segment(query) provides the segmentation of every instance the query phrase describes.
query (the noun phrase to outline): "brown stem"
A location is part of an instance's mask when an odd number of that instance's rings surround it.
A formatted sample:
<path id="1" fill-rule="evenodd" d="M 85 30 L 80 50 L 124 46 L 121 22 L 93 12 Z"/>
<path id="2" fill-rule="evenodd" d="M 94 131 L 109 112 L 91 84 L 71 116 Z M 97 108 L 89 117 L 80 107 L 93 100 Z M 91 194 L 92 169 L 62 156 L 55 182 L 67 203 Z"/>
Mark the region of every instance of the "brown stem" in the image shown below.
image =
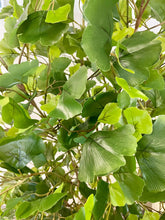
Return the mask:
<path id="1" fill-rule="evenodd" d="M 7 71 L 8 69 L 8 65 L 7 64 L 1 56 L 0 57 L 0 61 L 2 64 L 6 69 Z"/>
<path id="2" fill-rule="evenodd" d="M 24 55 L 24 50 L 26 46 L 26 44 L 24 44 L 22 48 L 20 56 L 18 62 L 18 64 L 20 64 L 22 59 L 23 53 Z"/>
<path id="3" fill-rule="evenodd" d="M 139 25 L 140 25 L 143 14 L 150 0 L 147 0 L 146 4 L 144 5 L 145 0 L 141 0 L 141 4 L 138 17 L 136 21 L 135 27 L 135 31 L 134 31 L 135 33 L 138 29 Z"/>

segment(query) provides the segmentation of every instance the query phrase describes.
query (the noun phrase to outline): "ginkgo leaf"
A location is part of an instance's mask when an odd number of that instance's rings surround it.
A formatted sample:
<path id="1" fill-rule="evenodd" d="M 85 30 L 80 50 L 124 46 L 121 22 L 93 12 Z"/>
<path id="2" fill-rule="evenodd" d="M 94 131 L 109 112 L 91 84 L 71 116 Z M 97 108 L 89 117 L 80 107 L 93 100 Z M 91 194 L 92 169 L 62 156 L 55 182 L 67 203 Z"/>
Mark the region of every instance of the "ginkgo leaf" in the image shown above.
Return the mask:
<path id="1" fill-rule="evenodd" d="M 136 150 L 136 139 L 133 135 L 134 131 L 133 127 L 131 125 L 127 125 L 125 126 L 113 131 L 100 131 L 95 133 L 88 137 L 83 147 L 83 150 L 80 162 L 79 178 L 81 182 L 82 181 L 92 182 L 95 176 L 102 176 L 119 169 L 121 166 L 125 165 L 126 162 L 124 156 L 131 156 L 135 154 Z"/>

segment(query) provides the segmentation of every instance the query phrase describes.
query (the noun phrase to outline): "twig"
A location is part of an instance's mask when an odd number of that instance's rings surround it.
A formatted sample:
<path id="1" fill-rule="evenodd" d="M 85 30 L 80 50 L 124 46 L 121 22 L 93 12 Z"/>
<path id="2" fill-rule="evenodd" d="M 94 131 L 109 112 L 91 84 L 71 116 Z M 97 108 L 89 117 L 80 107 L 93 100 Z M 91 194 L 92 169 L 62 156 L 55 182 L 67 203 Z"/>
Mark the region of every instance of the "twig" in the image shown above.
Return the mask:
<path id="1" fill-rule="evenodd" d="M 1 56 L 0 57 L 0 61 L 2 64 L 6 69 L 7 71 L 8 69 L 8 65 L 7 64 Z"/>
<path id="2" fill-rule="evenodd" d="M 21 52 L 18 63 L 19 65 L 21 62 L 21 60 L 24 53 L 24 50 L 26 46 L 26 44 L 24 44 L 22 48 Z"/>
<path id="3" fill-rule="evenodd" d="M 8 188 L 4 191 L 0 193 L 0 196 L 4 194 L 5 193 L 6 193 L 12 189 L 20 185 L 27 180 L 27 178 L 23 180 L 15 185 Z"/>
<path id="4" fill-rule="evenodd" d="M 135 27 L 135 31 L 134 31 L 135 33 L 138 29 L 139 25 L 140 25 L 143 14 L 150 0 L 147 0 L 146 4 L 144 5 L 145 0 L 141 0 L 141 4 L 138 17 L 136 21 Z"/>
<path id="5" fill-rule="evenodd" d="M 165 24 L 165 21 L 162 22 L 148 29 L 150 30 L 162 25 Z"/>
<path id="6" fill-rule="evenodd" d="M 89 76 L 87 80 L 92 79 L 94 77 L 96 77 L 94 76 L 99 72 L 99 74 L 100 74 L 99 70 L 100 71 L 98 68 L 90 77 Z"/>

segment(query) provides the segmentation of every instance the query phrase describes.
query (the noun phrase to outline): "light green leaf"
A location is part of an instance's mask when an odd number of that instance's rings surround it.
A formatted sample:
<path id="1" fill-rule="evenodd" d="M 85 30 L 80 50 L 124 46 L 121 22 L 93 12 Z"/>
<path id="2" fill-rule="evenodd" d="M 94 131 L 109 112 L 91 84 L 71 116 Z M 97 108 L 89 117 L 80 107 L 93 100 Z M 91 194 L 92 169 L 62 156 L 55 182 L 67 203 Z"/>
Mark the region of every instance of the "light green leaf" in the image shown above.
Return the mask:
<path id="1" fill-rule="evenodd" d="M 136 200 L 138 200 L 140 196 L 141 196 L 143 191 L 144 183 L 143 179 L 136 175 L 132 173 L 119 173 L 114 175 L 115 178 L 118 182 L 120 186 L 125 198 L 125 202 L 129 205 L 133 204 Z"/>
<path id="2" fill-rule="evenodd" d="M 36 43 L 39 39 L 42 45 L 50 46 L 57 42 L 62 36 L 62 34 L 66 32 L 68 28 L 68 25 L 64 23 L 60 23 L 50 24 L 45 22 L 45 20 L 47 13 L 46 11 L 36 11 L 28 16 L 27 20 L 24 21 L 20 26 L 17 31 L 17 34 L 19 34 L 19 40 L 25 43 Z"/>
<path id="3" fill-rule="evenodd" d="M 92 193 L 88 198 L 84 206 L 85 212 L 85 220 L 91 220 L 92 212 L 94 205 L 94 196 Z"/>
<path id="4" fill-rule="evenodd" d="M 23 11 L 22 7 L 18 4 L 16 0 L 10 0 L 10 4 L 12 5 L 14 9 L 13 16 L 17 18 L 18 19 L 21 15 L 23 12 Z"/>
<path id="5" fill-rule="evenodd" d="M 142 138 L 141 134 L 150 134 L 152 131 L 152 119 L 146 110 L 141 110 L 135 107 L 131 107 L 124 110 L 124 115 L 128 123 L 134 125 L 135 129 L 135 133 L 134 134 L 138 141 L 139 140 Z"/>
<path id="6" fill-rule="evenodd" d="M 99 1 L 101 0 L 89 0 L 85 6 L 84 9 L 84 13 L 89 22 L 89 23 L 83 34 L 82 41 L 82 46 L 84 50 L 88 56 L 91 61 L 97 65 L 100 69 L 104 71 L 108 71 L 110 68 L 110 57 L 109 57 L 111 46 L 111 37 L 113 30 L 113 24 L 112 11 L 114 6 L 114 2 L 111 0 L 109 1 L 105 0 Z"/>
<path id="7" fill-rule="evenodd" d="M 13 13 L 14 10 L 12 6 L 9 5 L 1 9 L 0 15 L 0 19 L 5 19 L 6 17 L 10 17 Z"/>
<path id="8" fill-rule="evenodd" d="M 6 32 L 4 34 L 4 39 L 9 47 L 12 48 L 19 47 L 19 42 L 16 34 L 17 30 L 15 27 L 16 26 L 16 22 L 17 22 L 16 18 L 12 17 L 9 17 L 5 19 L 5 26 Z"/>
<path id="9" fill-rule="evenodd" d="M 138 220 L 138 216 L 133 214 L 129 214 L 129 215 L 126 220 Z"/>
<path id="10" fill-rule="evenodd" d="M 9 103 L 3 106 L 2 109 L 2 117 L 3 121 L 9 124 L 11 124 L 13 121 L 14 119 L 14 125 L 16 128 L 20 128 L 22 129 L 27 128 L 33 125 L 34 125 L 34 123 L 38 122 L 38 120 L 32 119 L 30 117 L 27 111 L 21 106 L 17 104 L 14 100 L 10 98 L 9 101 Z"/>
<path id="11" fill-rule="evenodd" d="M 165 84 L 164 82 L 164 78 L 162 76 L 158 71 L 159 70 L 152 69 L 151 68 L 150 73 L 148 80 L 143 83 L 143 86 L 150 88 L 161 90 L 164 89 Z"/>
<path id="12" fill-rule="evenodd" d="M 21 169 L 26 166 L 29 162 L 39 155 L 44 153 L 45 149 L 45 145 L 42 140 L 37 136 L 33 134 L 32 135 L 26 136 L 22 136 L 14 138 L 7 138 L 2 140 L 0 144 L 0 160 L 1 160 L 13 167 L 17 169 Z M 43 157 L 42 159 L 43 165 L 46 161 L 45 159 L 43 162 Z"/>
<path id="13" fill-rule="evenodd" d="M 56 46 L 54 45 L 50 47 L 49 50 L 49 56 L 51 61 L 55 60 L 54 59 L 59 57 L 61 53 L 60 49 Z"/>
<path id="14" fill-rule="evenodd" d="M 9 88 L 17 84 L 22 83 L 27 83 L 28 77 L 33 75 L 38 67 L 38 61 L 36 60 L 31 61 L 33 62 L 24 62 L 20 64 L 16 64 L 10 65 L 8 70 L 9 72 L 2 75 L 0 75 L 0 87 Z"/>
<path id="15" fill-rule="evenodd" d="M 84 207 L 81 207 L 77 213 L 76 214 L 74 218 L 74 220 L 85 220 L 85 212 Z"/>
<path id="16" fill-rule="evenodd" d="M 74 74 L 70 77 L 68 81 L 64 84 L 63 88 L 65 91 L 66 92 L 71 96 L 76 99 L 78 99 L 82 96 L 86 89 L 87 77 L 87 68 L 84 66 L 82 67 Z"/>
<path id="17" fill-rule="evenodd" d="M 138 144 L 138 148 L 136 156 L 142 173 L 143 179 L 145 180 L 147 188 L 150 191 L 156 191 L 156 192 L 165 190 L 165 177 L 164 179 L 165 173 L 165 168 L 164 170 L 165 162 L 164 158 L 165 154 L 165 144 L 164 146 L 165 141 L 165 137 L 164 133 L 165 127 L 165 116 L 159 116 L 155 123 L 154 122 L 153 130 L 152 134 L 148 135 L 144 135 L 143 137 Z"/>
<path id="18" fill-rule="evenodd" d="M 144 100 L 145 101 L 149 100 L 148 99 L 148 97 L 142 93 L 142 92 L 131 86 L 129 86 L 126 80 L 122 78 L 116 77 L 116 80 L 119 86 L 121 86 L 128 94 L 131 98 L 140 98 Z"/>
<path id="19" fill-rule="evenodd" d="M 134 131 L 133 127 L 131 125 L 127 125 L 125 126 L 113 131 L 100 131 L 93 134 L 87 139 L 83 147 L 83 150 L 80 162 L 79 177 L 80 181 L 88 182 L 92 182 L 95 176 L 101 176 L 106 175 L 109 173 L 118 169 L 126 163 L 124 157 L 125 156 L 131 156 L 135 154 L 136 150 L 136 139 L 133 135 Z"/>
<path id="20" fill-rule="evenodd" d="M 147 211 L 145 211 L 143 218 L 140 220 L 159 220 L 160 217 L 158 213 L 151 212 Z"/>
<path id="21" fill-rule="evenodd" d="M 124 206 L 126 203 L 127 202 L 123 192 L 118 182 L 114 182 L 116 183 L 113 183 L 109 185 L 110 195 L 111 202 L 113 206 Z"/>
<path id="22" fill-rule="evenodd" d="M 77 102 L 74 98 L 64 91 L 63 92 L 61 96 L 60 96 L 58 104 L 56 109 L 51 112 L 50 112 L 49 116 L 54 118 L 57 119 L 64 119 L 66 120 L 75 116 L 76 115 L 80 114 L 82 112 L 82 108 L 81 104 Z"/>
<path id="23" fill-rule="evenodd" d="M 100 180 L 97 185 L 97 189 L 95 197 L 95 200 L 96 198 L 95 202 L 92 213 L 93 213 L 94 219 L 97 220 L 101 219 L 105 211 L 105 207 L 106 208 L 109 197 L 109 185 L 108 183 L 103 181 L 104 180 Z"/>
<path id="24" fill-rule="evenodd" d="M 68 4 L 67 4 L 63 6 L 58 8 L 59 9 L 48 11 L 48 12 L 46 16 L 45 22 L 55 24 L 53 23 L 57 23 L 65 21 L 68 19 L 68 15 L 71 9 L 71 6 Z"/>
<path id="25" fill-rule="evenodd" d="M 121 116 L 122 110 L 120 109 L 116 103 L 110 103 L 106 104 L 106 105 L 103 110 L 99 116 L 98 121 L 103 123 L 114 124 L 118 122 Z"/>

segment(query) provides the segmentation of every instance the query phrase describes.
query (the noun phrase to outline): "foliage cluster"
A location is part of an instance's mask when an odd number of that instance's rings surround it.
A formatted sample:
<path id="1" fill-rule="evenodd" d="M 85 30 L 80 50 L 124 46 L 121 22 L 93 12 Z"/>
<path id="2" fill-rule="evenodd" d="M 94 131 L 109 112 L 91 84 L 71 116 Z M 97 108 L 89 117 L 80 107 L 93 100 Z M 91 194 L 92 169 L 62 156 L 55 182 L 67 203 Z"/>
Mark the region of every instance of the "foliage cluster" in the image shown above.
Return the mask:
<path id="1" fill-rule="evenodd" d="M 165 191 L 165 86 L 164 78 L 165 74 L 165 5 L 163 0 L 83 0 L 79 2 L 83 17 L 81 24 L 74 21 L 74 0 L 23 0 L 23 6 L 19 5 L 16 0 L 10 0 L 10 5 L 2 9 L 0 13 L 0 19 L 5 19 L 5 27 L 6 31 L 0 43 L 0 61 L 1 65 L 0 78 L 0 104 L 1 108 L 0 131 L 0 166 L 2 171 L 0 182 L 1 186 L 0 199 L 1 209 L 0 213 L 1 219 L 40 219 L 109 220 L 152 220 L 165 219 L 164 211 Z M 159 30 L 156 34 L 152 31 L 155 27 L 148 27 L 149 19 L 156 19 Z M 161 209 L 155 211 L 145 202 L 160 202 Z"/>

